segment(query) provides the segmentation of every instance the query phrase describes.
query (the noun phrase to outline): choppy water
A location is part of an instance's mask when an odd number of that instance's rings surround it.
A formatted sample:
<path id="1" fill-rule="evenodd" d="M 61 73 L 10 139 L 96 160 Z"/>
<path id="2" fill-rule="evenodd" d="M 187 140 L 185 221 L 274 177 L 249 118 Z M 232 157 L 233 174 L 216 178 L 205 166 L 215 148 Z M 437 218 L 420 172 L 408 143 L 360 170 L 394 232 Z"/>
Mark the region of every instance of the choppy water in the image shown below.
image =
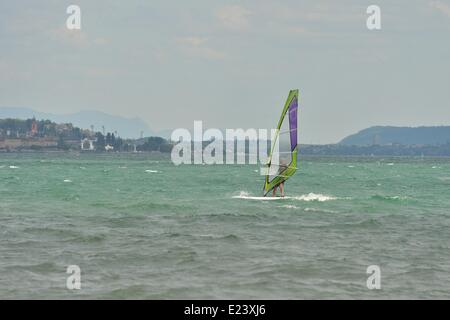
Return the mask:
<path id="1" fill-rule="evenodd" d="M 299 172 L 286 184 L 288 198 L 270 201 L 251 199 L 260 196 L 263 181 L 255 166 L 173 166 L 168 158 L 153 155 L 35 154 L 0 154 L 0 298 L 135 298 L 139 299 L 204 298 L 330 299 L 359 298 L 368 299 L 389 298 L 450 298 L 450 159 L 312 158 L 302 159 Z M 67 265 L 79 265 L 82 273 L 82 290 L 73 291 L 66 289 Z M 381 269 L 381 290 L 368 290 L 366 269 L 370 265 L 379 265 Z"/>

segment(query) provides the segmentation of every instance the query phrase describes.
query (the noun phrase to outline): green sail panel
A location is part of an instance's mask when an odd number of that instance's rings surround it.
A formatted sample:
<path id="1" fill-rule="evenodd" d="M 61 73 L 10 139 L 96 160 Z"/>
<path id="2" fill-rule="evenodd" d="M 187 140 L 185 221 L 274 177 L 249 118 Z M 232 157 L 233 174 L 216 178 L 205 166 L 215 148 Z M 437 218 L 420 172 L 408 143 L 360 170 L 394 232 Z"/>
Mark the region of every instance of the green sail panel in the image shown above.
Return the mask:
<path id="1" fill-rule="evenodd" d="M 264 188 L 263 189 L 264 197 L 274 188 L 291 177 L 297 171 L 297 156 L 298 152 L 297 135 L 298 121 L 297 117 L 298 111 L 299 90 L 291 90 L 289 94 L 281 114 L 276 130 L 275 136 L 272 141 L 267 165 Z"/>

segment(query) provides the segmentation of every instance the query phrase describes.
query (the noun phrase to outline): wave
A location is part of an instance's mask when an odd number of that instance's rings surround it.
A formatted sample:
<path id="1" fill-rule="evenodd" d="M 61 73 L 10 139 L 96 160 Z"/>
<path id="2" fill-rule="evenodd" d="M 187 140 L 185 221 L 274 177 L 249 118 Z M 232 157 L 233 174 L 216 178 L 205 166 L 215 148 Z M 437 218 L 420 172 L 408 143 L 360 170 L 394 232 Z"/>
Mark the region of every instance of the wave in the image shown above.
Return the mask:
<path id="1" fill-rule="evenodd" d="M 331 210 L 324 209 L 312 208 L 308 207 L 303 209 L 305 210 L 303 211 L 307 212 L 311 212 L 326 213 L 339 213 L 339 212 Z"/>
<path id="2" fill-rule="evenodd" d="M 18 166 L 10 165 L 9 168 L 12 169 L 18 169 L 19 167 Z"/>
<path id="3" fill-rule="evenodd" d="M 297 196 L 274 197 L 268 196 L 265 197 L 261 196 L 253 196 L 249 194 L 249 193 L 245 191 L 241 191 L 239 195 L 237 196 L 233 196 L 232 198 L 246 199 L 253 200 L 262 200 L 266 201 L 271 200 L 287 200 L 292 199 L 290 200 L 307 201 L 315 201 L 322 202 L 334 200 L 338 200 L 339 198 L 332 196 L 328 195 L 311 193 L 303 195 Z"/>
<path id="4" fill-rule="evenodd" d="M 294 209 L 298 209 L 298 207 L 294 205 L 283 205 L 279 207 L 283 208 Z"/>
<path id="5" fill-rule="evenodd" d="M 105 294 L 107 294 L 106 299 L 137 299 L 138 297 L 142 297 L 146 295 L 148 291 L 144 285 L 136 284 L 138 285 L 132 285 L 120 288 L 116 288 L 111 290 Z"/>
<path id="6" fill-rule="evenodd" d="M 232 234 L 223 235 L 205 234 L 199 234 L 197 237 L 205 239 L 216 240 L 222 240 L 235 241 L 239 241 L 240 239 L 240 237 L 236 235 Z"/>
<path id="7" fill-rule="evenodd" d="M 75 243 L 73 242 L 88 243 L 93 243 L 102 242 L 106 239 L 106 235 L 104 234 L 82 234 L 84 235 L 79 235 L 75 237 L 66 240 L 63 242 L 68 242 Z"/>
<path id="8" fill-rule="evenodd" d="M 70 183 L 73 181 L 69 179 L 64 179 L 63 182 Z"/>
<path id="9" fill-rule="evenodd" d="M 238 196 L 233 196 L 232 198 L 238 199 L 257 200 L 267 201 L 274 200 L 290 199 L 290 197 L 276 197 L 266 196 L 268 197 L 260 196 L 252 196 L 247 192 L 243 191 L 242 190 Z"/>
<path id="10" fill-rule="evenodd" d="M 160 171 L 154 170 L 145 170 L 145 172 L 150 173 L 157 173 Z"/>
<path id="11" fill-rule="evenodd" d="M 370 198 L 376 200 L 389 201 L 398 201 L 407 200 L 410 198 L 406 196 L 389 196 L 379 195 L 375 195 Z"/>
<path id="12" fill-rule="evenodd" d="M 10 266 L 11 269 L 16 269 L 26 270 L 31 272 L 42 273 L 50 273 L 61 270 L 61 267 L 52 262 L 41 262 L 43 263 L 39 263 L 28 265 L 20 265 Z"/>
<path id="13" fill-rule="evenodd" d="M 240 191 L 239 197 L 246 197 L 250 195 L 248 192 L 244 191 Z M 239 196 L 234 196 L 237 197 Z"/>
<path id="14" fill-rule="evenodd" d="M 339 199 L 333 196 L 326 195 L 320 194 L 310 193 L 308 194 L 295 197 L 294 198 L 295 200 L 306 201 L 317 201 L 322 202 L 334 200 L 335 200 Z"/>

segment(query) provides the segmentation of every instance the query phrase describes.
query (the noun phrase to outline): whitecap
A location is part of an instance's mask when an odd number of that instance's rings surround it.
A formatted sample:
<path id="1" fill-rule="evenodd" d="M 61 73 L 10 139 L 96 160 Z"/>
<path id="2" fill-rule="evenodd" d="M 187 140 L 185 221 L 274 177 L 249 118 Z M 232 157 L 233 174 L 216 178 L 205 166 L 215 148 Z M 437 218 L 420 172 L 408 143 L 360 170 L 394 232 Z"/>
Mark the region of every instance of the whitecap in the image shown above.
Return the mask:
<path id="1" fill-rule="evenodd" d="M 337 200 L 337 198 L 333 196 L 325 195 L 321 194 L 309 193 L 310 194 L 294 197 L 294 199 L 302 201 L 317 201 L 321 202 L 333 200 Z"/>
<path id="2" fill-rule="evenodd" d="M 265 196 L 267 197 L 261 196 L 252 196 L 247 192 L 242 190 L 238 196 L 235 196 L 231 197 L 237 199 L 256 200 L 269 201 L 273 200 L 277 200 L 290 199 L 290 197 L 277 197 Z"/>
<path id="3" fill-rule="evenodd" d="M 69 183 L 73 182 L 69 179 L 64 179 L 64 182 Z"/>
<path id="4" fill-rule="evenodd" d="M 160 171 L 154 170 L 145 170 L 145 172 L 152 173 L 157 173 Z"/>
<path id="5" fill-rule="evenodd" d="M 397 196 L 399 195 L 393 196 L 388 196 L 376 195 L 371 197 L 375 199 L 388 200 L 407 200 L 410 198 L 407 196 Z"/>
<path id="6" fill-rule="evenodd" d="M 293 209 L 297 209 L 299 208 L 293 205 L 284 205 L 280 207 L 284 208 Z"/>
<path id="7" fill-rule="evenodd" d="M 240 191 L 239 197 L 245 197 L 249 196 L 249 193 L 245 191 Z"/>
<path id="8" fill-rule="evenodd" d="M 18 166 L 10 165 L 9 168 L 12 169 L 18 169 L 19 167 Z"/>
<path id="9" fill-rule="evenodd" d="M 406 200 L 410 198 L 407 196 L 390 196 L 392 197 L 387 197 L 388 199 L 397 200 Z"/>
<path id="10" fill-rule="evenodd" d="M 394 163 L 387 163 L 388 166 L 394 166 Z"/>

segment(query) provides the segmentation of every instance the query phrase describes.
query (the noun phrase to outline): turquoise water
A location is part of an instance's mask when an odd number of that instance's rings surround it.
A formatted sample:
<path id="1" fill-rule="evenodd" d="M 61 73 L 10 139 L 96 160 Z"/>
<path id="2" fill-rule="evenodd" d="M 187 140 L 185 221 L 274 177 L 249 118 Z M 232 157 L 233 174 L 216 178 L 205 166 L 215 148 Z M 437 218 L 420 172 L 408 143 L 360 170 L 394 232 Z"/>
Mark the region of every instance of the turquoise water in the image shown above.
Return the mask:
<path id="1" fill-rule="evenodd" d="M 255 166 L 234 165 L 222 166 L 173 166 L 167 156 L 136 154 L 0 154 L 0 298 L 125 299 L 204 299 L 208 298 L 239 299 L 367 299 L 450 298 L 450 159 L 364 158 L 303 158 L 298 173 L 286 184 L 287 199 L 268 201 L 247 198 L 260 196 L 263 184 Z M 67 290 L 67 265 L 78 265 L 81 269 L 81 290 Z M 381 269 L 381 290 L 369 290 L 366 286 L 368 265 L 378 265 Z"/>

